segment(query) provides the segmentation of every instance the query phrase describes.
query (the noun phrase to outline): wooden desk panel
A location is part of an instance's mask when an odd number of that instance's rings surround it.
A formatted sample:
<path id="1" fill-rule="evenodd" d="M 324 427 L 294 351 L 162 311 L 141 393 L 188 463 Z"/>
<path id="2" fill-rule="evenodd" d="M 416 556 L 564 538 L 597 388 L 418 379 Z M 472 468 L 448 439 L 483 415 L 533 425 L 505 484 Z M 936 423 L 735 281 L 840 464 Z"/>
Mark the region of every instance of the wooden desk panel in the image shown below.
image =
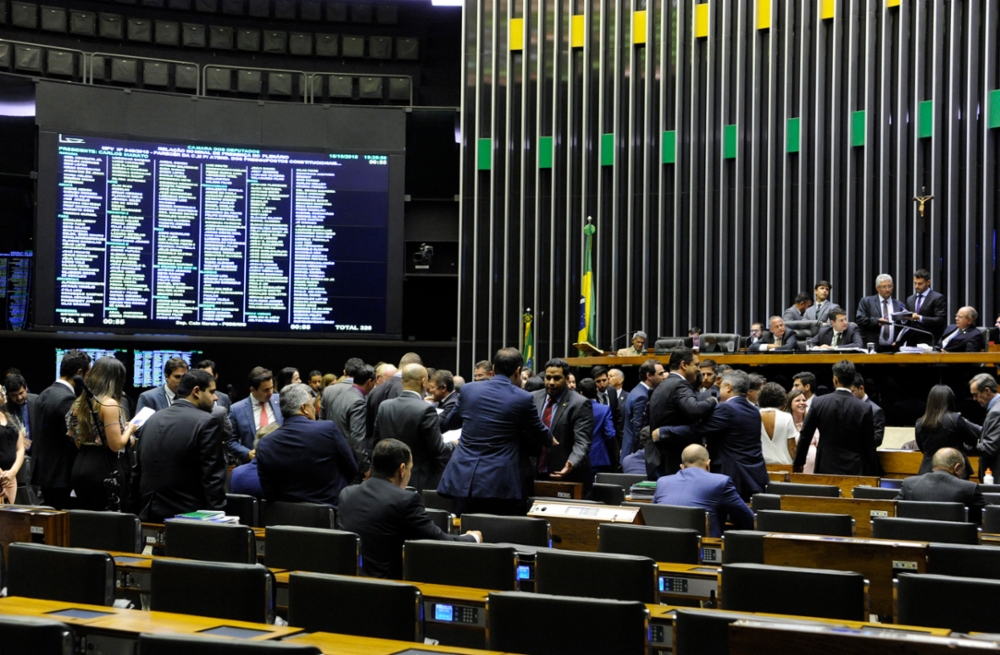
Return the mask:
<path id="1" fill-rule="evenodd" d="M 407 649 L 458 655 L 503 655 L 498 651 L 492 651 L 449 646 L 427 645 L 419 643 L 317 632 L 294 637 L 284 640 L 292 644 L 304 644 L 316 646 L 325 654 L 332 655 L 391 655 Z"/>
<path id="2" fill-rule="evenodd" d="M 882 616 L 891 616 L 893 612 L 893 580 L 894 566 L 898 564 L 907 567 L 905 572 L 926 573 L 927 543 L 872 539 L 828 537 L 809 535 L 769 534 L 764 537 L 764 564 L 772 565 L 859 572 L 869 581 L 870 612 Z"/>
<path id="3" fill-rule="evenodd" d="M 912 655 L 959 655 L 963 653 L 1000 652 L 1000 648 L 993 644 L 930 634 L 916 634 L 874 625 L 834 627 L 827 625 L 797 625 L 763 622 L 750 619 L 729 624 L 729 654 L 734 655 L 758 655 L 763 652 L 772 655 L 798 655 L 805 652 L 814 655 L 840 655 L 844 653 L 855 655 L 885 655 L 889 653 Z"/>
<path id="4" fill-rule="evenodd" d="M 883 471 L 882 478 L 899 479 L 917 475 L 923 455 L 920 451 L 900 450 L 878 450 L 877 452 Z M 971 465 L 970 480 L 978 482 L 979 457 L 975 456 L 969 457 Z"/>
<path id="5" fill-rule="evenodd" d="M 51 619 L 72 625 L 86 625 L 108 617 L 102 616 L 84 619 L 61 616 L 52 616 L 51 612 L 69 609 L 81 609 L 116 616 L 131 611 L 112 607 L 46 600 L 23 597 L 6 597 L 0 599 L 0 615 L 23 616 Z"/>
<path id="6" fill-rule="evenodd" d="M 3 549 L 4 560 L 6 561 L 8 545 L 13 542 L 40 543 L 56 546 L 69 546 L 69 521 L 67 512 L 30 506 L 0 506 L 0 545 Z"/>
<path id="7" fill-rule="evenodd" d="M 871 518 L 876 517 L 896 517 L 896 501 L 891 500 L 841 498 L 833 498 L 814 496 L 802 496 L 782 495 L 781 500 L 781 511 L 812 512 L 836 514 L 850 514 L 855 520 L 855 536 L 861 538 L 868 538 L 872 536 L 871 525 Z"/>
<path id="8" fill-rule="evenodd" d="M 870 476 L 830 475 L 795 473 L 789 475 L 789 482 L 803 484 L 830 485 L 840 487 L 842 498 L 853 498 L 853 488 L 857 486 L 865 486 L 878 487 L 880 482 L 879 477 Z"/>

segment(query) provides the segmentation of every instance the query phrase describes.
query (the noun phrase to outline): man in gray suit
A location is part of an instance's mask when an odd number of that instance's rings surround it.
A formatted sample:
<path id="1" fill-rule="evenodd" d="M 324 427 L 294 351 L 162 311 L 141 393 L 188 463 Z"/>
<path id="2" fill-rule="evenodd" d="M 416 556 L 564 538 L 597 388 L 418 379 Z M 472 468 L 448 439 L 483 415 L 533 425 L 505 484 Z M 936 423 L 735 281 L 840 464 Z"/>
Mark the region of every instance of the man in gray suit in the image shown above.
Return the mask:
<path id="1" fill-rule="evenodd" d="M 544 451 L 538 461 L 538 478 L 584 483 L 584 494 L 589 494 L 594 478 L 589 460 L 589 454 L 593 431 L 593 406 L 590 400 L 568 387 L 569 363 L 561 359 L 550 359 L 545 366 L 545 388 L 532 393 L 541 421 L 551 432 L 555 444 Z"/>
<path id="2" fill-rule="evenodd" d="M 325 420 L 333 420 L 333 413 L 332 408 L 338 395 L 352 388 L 354 377 L 358 370 L 366 364 L 359 358 L 351 358 L 346 361 L 343 371 L 343 379 L 335 384 L 331 384 L 324 389 L 322 393 L 321 405 L 322 409 L 322 418 Z"/>
<path id="3" fill-rule="evenodd" d="M 941 448 L 934 453 L 932 463 L 933 468 L 930 472 L 904 479 L 896 500 L 931 502 L 960 502 L 968 507 L 968 518 L 970 522 L 980 523 L 982 509 L 986 504 L 978 484 L 963 479 L 965 464 L 965 456 L 954 448 Z"/>
<path id="4" fill-rule="evenodd" d="M 370 446 L 365 440 L 367 412 L 366 397 L 375 385 L 375 371 L 371 365 L 362 365 L 354 374 L 352 386 L 337 395 L 329 409 L 329 416 L 347 441 L 355 455 L 359 469 L 359 474 L 363 476 L 370 469 Z"/>
<path id="5" fill-rule="evenodd" d="M 831 286 L 829 282 L 825 280 L 821 280 L 814 285 L 814 303 L 804 313 L 804 320 L 814 320 L 822 322 L 827 322 L 830 312 L 836 305 L 830 300 Z"/>
<path id="6" fill-rule="evenodd" d="M 426 368 L 418 364 L 407 364 L 402 371 L 402 391 L 398 397 L 384 401 L 378 407 L 374 430 L 374 446 L 384 439 L 395 439 L 406 444 L 412 452 L 413 464 L 410 485 L 419 490 L 436 489 L 453 448 L 446 445 L 442 439 L 438 415 L 434 405 L 424 400 L 422 394 L 428 377 Z"/>
<path id="7" fill-rule="evenodd" d="M 970 382 L 970 391 L 973 398 L 982 406 L 988 410 L 983 425 L 982 433 L 976 449 L 977 453 L 980 457 L 979 475 L 981 480 L 988 468 L 995 474 L 1000 460 L 1000 406 L 997 381 L 989 374 L 983 373 L 975 376 Z"/>

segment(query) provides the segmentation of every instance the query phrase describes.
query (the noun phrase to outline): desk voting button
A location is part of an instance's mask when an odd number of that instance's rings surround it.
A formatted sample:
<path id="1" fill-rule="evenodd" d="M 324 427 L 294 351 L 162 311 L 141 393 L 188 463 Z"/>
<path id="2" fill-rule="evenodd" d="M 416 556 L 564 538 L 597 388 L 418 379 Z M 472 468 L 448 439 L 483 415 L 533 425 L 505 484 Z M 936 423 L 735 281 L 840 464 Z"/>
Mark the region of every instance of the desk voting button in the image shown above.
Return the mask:
<path id="1" fill-rule="evenodd" d="M 425 601 L 425 621 L 430 622 L 447 624 L 485 627 L 485 608 L 451 603 L 443 603 L 432 601 Z"/>

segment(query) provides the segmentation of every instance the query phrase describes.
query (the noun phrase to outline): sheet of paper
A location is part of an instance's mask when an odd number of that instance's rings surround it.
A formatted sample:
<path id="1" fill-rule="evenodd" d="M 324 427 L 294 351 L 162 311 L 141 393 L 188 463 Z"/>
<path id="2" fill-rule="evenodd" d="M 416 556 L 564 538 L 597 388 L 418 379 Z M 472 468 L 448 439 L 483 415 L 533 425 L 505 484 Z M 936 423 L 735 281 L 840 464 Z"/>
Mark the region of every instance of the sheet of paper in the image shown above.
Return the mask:
<path id="1" fill-rule="evenodd" d="M 150 407 L 145 407 L 135 415 L 130 422 L 138 428 L 142 426 L 146 421 L 151 416 L 155 413 L 155 410 Z"/>

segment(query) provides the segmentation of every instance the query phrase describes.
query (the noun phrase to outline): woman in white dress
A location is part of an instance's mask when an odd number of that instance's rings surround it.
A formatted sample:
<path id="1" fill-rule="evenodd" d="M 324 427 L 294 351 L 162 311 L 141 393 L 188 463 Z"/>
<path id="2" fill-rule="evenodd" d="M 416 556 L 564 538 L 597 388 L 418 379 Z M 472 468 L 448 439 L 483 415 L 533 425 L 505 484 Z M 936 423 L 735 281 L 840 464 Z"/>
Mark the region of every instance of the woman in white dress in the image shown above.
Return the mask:
<path id="1" fill-rule="evenodd" d="M 805 396 L 801 390 L 794 389 L 787 394 L 785 411 L 789 412 L 792 416 L 796 429 L 801 432 L 807 409 L 807 404 Z M 814 472 L 816 454 L 820 435 L 817 429 L 810 444 L 806 461 L 802 471 L 810 474 Z"/>
<path id="2" fill-rule="evenodd" d="M 794 460 L 799 431 L 796 427 L 792 415 L 782 410 L 785 404 L 786 396 L 784 388 L 779 384 L 772 382 L 768 382 L 761 387 L 758 397 L 758 401 L 762 420 L 761 431 L 762 451 L 766 464 L 784 464 L 791 465 Z"/>

